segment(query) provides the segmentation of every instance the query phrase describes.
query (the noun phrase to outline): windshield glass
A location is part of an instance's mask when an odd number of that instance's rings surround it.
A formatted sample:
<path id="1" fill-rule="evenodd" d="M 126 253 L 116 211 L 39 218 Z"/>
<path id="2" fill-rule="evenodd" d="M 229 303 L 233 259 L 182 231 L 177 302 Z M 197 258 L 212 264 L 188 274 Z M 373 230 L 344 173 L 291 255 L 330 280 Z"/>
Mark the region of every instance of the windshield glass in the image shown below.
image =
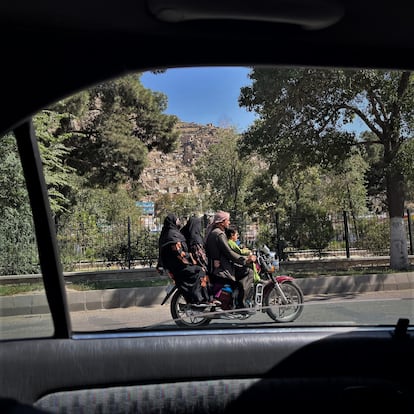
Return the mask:
<path id="1" fill-rule="evenodd" d="M 100 84 L 47 107 L 33 118 L 47 181 L 65 279 L 73 330 L 79 332 L 133 329 L 231 328 L 237 326 L 324 326 L 393 325 L 401 318 L 413 320 L 414 307 L 413 236 L 414 204 L 414 84 L 411 72 L 397 71 L 264 67 L 200 67 L 170 69 L 134 74 Z M 198 226 L 197 236 L 191 231 Z"/>

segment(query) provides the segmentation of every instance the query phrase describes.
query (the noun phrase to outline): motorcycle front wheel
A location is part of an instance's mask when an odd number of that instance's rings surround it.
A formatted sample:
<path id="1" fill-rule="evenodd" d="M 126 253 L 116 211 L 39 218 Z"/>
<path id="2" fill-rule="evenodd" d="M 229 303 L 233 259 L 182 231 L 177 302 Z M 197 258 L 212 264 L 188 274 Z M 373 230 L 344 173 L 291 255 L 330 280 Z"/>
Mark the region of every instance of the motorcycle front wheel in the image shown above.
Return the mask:
<path id="1" fill-rule="evenodd" d="M 266 312 L 274 321 L 282 323 L 285 322 L 291 322 L 297 319 L 301 314 L 303 310 L 303 294 L 300 288 L 294 283 L 290 281 L 285 281 L 279 285 L 287 300 L 286 304 L 283 303 L 283 299 L 276 288 L 271 289 L 264 297 L 264 304 L 266 308 Z"/>
<path id="2" fill-rule="evenodd" d="M 195 307 L 188 304 L 181 292 L 178 290 L 176 290 L 171 299 L 170 305 L 170 309 L 172 317 L 177 326 L 182 327 L 197 327 L 204 326 L 208 325 L 211 321 L 210 317 L 203 316 L 203 310 L 195 308 Z"/>

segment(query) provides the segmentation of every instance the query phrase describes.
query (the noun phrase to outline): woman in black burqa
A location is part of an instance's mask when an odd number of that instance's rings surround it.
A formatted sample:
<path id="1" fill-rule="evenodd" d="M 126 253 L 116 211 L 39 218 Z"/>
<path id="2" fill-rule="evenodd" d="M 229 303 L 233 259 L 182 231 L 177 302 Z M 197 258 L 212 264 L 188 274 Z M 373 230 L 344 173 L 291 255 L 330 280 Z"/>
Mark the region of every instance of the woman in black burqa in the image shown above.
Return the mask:
<path id="1" fill-rule="evenodd" d="M 165 219 L 159 240 L 159 261 L 163 268 L 168 270 L 173 274 L 175 282 L 182 293 L 187 302 L 198 305 L 211 303 L 208 285 L 208 278 L 204 269 L 196 263 L 189 251 L 185 236 L 180 232 L 180 220 L 175 214 L 169 213 Z"/>
<path id="2" fill-rule="evenodd" d="M 201 218 L 195 216 L 191 216 L 188 220 L 186 224 L 182 227 L 181 231 L 186 239 L 189 251 L 198 264 L 206 271 L 208 266 L 208 260 L 206 255 L 202 233 L 202 222 Z"/>

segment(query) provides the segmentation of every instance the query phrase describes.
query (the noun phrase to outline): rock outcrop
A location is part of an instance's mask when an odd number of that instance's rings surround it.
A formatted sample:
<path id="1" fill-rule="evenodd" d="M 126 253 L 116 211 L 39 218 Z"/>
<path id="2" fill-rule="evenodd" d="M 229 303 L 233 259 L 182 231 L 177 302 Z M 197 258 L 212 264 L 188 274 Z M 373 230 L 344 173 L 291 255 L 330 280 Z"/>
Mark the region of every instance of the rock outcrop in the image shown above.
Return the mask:
<path id="1" fill-rule="evenodd" d="M 198 193 L 199 189 L 192 168 L 198 158 L 205 153 L 211 144 L 218 142 L 219 134 L 222 129 L 211 124 L 202 125 L 191 123 L 180 122 L 177 126 L 180 133 L 180 141 L 177 150 L 169 154 L 165 154 L 159 151 L 152 151 L 148 156 L 148 165 L 141 174 L 140 183 L 146 193 L 145 201 L 154 201 L 162 194 Z"/>

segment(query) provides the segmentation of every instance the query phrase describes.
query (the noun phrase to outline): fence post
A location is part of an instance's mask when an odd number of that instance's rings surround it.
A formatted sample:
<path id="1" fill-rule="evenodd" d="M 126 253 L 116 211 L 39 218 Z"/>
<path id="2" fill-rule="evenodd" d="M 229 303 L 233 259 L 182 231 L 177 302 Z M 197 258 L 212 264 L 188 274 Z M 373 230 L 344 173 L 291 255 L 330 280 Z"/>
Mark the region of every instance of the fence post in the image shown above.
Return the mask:
<path id="1" fill-rule="evenodd" d="M 410 254 L 412 255 L 414 254 L 413 237 L 412 225 L 411 218 L 410 213 L 411 215 L 410 209 L 407 209 L 408 225 L 409 236 Z"/>
<path id="2" fill-rule="evenodd" d="M 347 213 L 344 209 L 343 213 L 344 227 L 344 232 L 346 251 L 346 257 L 349 258 L 350 258 L 350 253 L 349 240 L 348 221 L 347 217 Z"/>
<path id="3" fill-rule="evenodd" d="M 205 212 L 203 215 L 203 225 L 202 234 L 204 238 L 206 231 L 206 230 L 209 224 L 209 219 L 207 214 Z"/>
<path id="4" fill-rule="evenodd" d="M 277 255 L 280 262 L 282 260 L 280 256 L 281 256 L 281 243 L 280 239 L 279 222 L 279 213 L 277 210 L 275 213 L 275 223 L 276 239 L 276 243 Z"/>
<path id="5" fill-rule="evenodd" d="M 127 255 L 128 269 L 131 269 L 131 225 L 130 216 L 128 216 L 127 227 L 128 242 L 127 247 Z"/>

